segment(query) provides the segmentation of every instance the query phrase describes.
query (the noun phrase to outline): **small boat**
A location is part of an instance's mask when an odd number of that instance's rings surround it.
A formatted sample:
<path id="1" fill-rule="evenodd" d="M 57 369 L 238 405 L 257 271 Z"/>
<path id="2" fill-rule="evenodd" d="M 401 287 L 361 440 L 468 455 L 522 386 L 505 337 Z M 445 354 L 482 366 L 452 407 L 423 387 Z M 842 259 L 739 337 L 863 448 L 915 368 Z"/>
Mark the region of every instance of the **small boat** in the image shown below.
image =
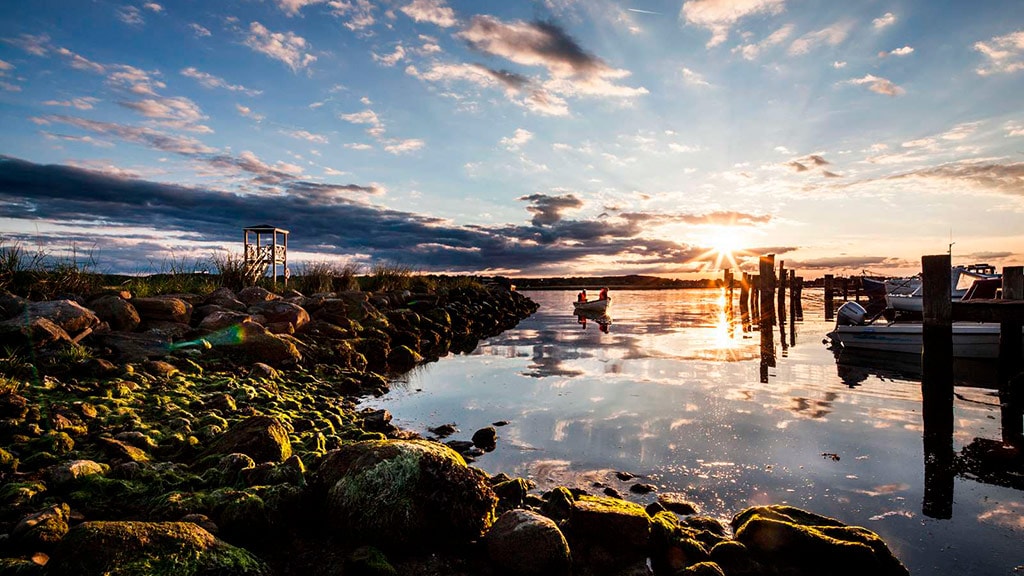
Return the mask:
<path id="1" fill-rule="evenodd" d="M 586 301 L 577 301 L 573 302 L 574 308 L 575 311 L 598 312 L 602 312 L 606 311 L 610 303 L 611 298 L 607 298 L 603 299 Z"/>
<path id="2" fill-rule="evenodd" d="M 833 346 L 840 346 L 844 349 L 912 354 L 920 354 L 922 349 L 923 323 L 919 322 L 866 323 L 867 312 L 863 307 L 855 302 L 847 302 L 837 310 L 837 323 L 834 329 L 826 335 Z M 956 322 L 952 324 L 953 356 L 957 358 L 975 358 L 994 359 L 999 357 L 1000 324 L 995 323 Z"/>
<path id="3" fill-rule="evenodd" d="M 886 292 L 885 296 L 887 307 L 897 312 L 921 313 L 923 306 L 922 289 L 920 276 L 911 278 L 887 280 L 885 284 Z M 951 286 L 951 299 L 960 300 L 969 298 L 968 294 L 976 283 L 991 280 L 998 280 L 1002 276 L 996 272 L 995 267 L 988 264 L 972 264 L 964 266 L 952 266 L 950 278 Z M 987 297 L 979 295 L 975 297 Z"/>

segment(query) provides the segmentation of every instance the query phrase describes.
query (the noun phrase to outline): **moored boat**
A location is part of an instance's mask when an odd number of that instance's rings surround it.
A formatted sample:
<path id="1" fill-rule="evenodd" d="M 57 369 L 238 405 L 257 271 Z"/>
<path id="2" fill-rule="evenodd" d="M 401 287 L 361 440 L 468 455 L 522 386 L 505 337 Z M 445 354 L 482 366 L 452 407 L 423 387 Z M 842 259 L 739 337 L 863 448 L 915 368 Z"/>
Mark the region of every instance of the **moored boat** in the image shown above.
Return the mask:
<path id="1" fill-rule="evenodd" d="M 602 312 L 606 311 L 610 303 L 611 298 L 605 298 L 603 299 L 584 301 L 577 301 L 573 302 L 574 310 L 578 311 L 597 312 Z"/>

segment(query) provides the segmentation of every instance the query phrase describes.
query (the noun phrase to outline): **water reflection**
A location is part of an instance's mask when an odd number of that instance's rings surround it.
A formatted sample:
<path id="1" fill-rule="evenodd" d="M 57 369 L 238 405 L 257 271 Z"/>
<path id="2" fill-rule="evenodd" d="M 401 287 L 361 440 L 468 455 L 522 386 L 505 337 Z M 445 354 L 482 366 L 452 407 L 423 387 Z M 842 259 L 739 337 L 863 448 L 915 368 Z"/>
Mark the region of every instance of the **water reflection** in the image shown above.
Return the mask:
<path id="1" fill-rule="evenodd" d="M 609 471 L 630 471 L 663 491 L 683 491 L 711 514 L 725 519 L 749 504 L 788 503 L 867 527 L 881 534 L 915 575 L 1008 573 L 1018 559 L 1009 513 L 1021 509 L 1021 492 L 984 476 L 999 452 L 977 439 L 999 438 L 1002 407 L 994 390 L 958 387 L 953 436 L 931 444 L 922 443 L 921 386 L 911 361 L 879 366 L 877 360 L 834 354 L 819 343 L 831 326 L 822 320 L 820 298 L 805 300 L 806 319 L 767 330 L 745 330 L 719 291 L 618 292 L 610 331 L 582 327 L 571 309 L 573 293 L 530 292 L 542 309 L 515 329 L 481 343 L 472 354 L 445 358 L 411 375 L 409 386 L 371 403 L 391 410 L 400 425 L 425 433 L 430 426 L 456 421 L 466 440 L 477 429 L 503 419 L 497 449 L 476 462 L 483 470 L 532 477 L 542 490 L 560 484 L 589 489 L 595 480 L 629 495 L 628 485 Z M 654 497 L 628 496 L 645 503 Z M 785 356 L 777 353 L 789 338 Z M 796 330 L 805 336 L 795 345 Z"/>
<path id="2" fill-rule="evenodd" d="M 578 322 L 585 330 L 589 320 L 591 324 L 596 324 L 601 332 L 605 333 L 609 333 L 609 327 L 612 322 L 612 318 L 605 313 L 585 310 L 574 310 Z"/>

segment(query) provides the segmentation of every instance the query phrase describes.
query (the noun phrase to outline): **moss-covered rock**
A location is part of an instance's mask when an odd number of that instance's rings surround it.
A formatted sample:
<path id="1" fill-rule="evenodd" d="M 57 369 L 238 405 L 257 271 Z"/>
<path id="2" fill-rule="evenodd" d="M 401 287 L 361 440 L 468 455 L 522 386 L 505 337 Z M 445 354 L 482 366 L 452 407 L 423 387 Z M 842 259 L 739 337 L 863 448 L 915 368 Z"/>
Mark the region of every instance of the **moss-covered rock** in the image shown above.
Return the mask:
<path id="1" fill-rule="evenodd" d="M 48 576 L 161 576 L 201 575 L 242 576 L 270 576 L 271 572 L 267 565 L 247 551 L 227 544 L 195 524 L 188 522 L 151 523 L 147 522 L 86 522 L 71 529 L 54 551 L 47 566 Z"/>
<path id="2" fill-rule="evenodd" d="M 67 533 L 70 510 L 67 504 L 59 504 L 31 514 L 21 519 L 11 531 L 10 538 L 13 547 L 20 554 L 25 555 L 40 551 L 49 552 L 61 539 Z"/>
<path id="3" fill-rule="evenodd" d="M 328 520 L 342 535 L 386 547 L 402 544 L 424 545 L 462 542 L 479 537 L 492 523 L 497 500 L 483 473 L 468 466 L 460 455 L 443 445 L 426 441 L 377 440 L 351 444 L 327 455 L 318 472 L 316 484 L 326 491 Z"/>
<path id="4" fill-rule="evenodd" d="M 692 565 L 677 573 L 678 576 L 726 576 L 721 567 L 713 562 L 701 562 L 696 564 Z"/>
<path id="5" fill-rule="evenodd" d="M 571 570 L 571 556 L 569 546 L 563 534 L 551 519 L 529 510 L 518 509 L 508 511 L 501 515 L 487 534 L 486 541 L 488 555 L 494 570 L 500 574 L 523 576 L 551 576 L 568 575 Z"/>
<path id="6" fill-rule="evenodd" d="M 204 451 L 204 455 L 222 455 L 236 453 L 248 455 L 257 463 L 268 462 L 280 462 L 291 456 L 292 452 L 288 431 L 278 419 L 270 416 L 253 416 L 231 427 L 222 435 L 212 442 L 208 448 Z"/>
<path id="7" fill-rule="evenodd" d="M 827 573 L 839 576 L 871 574 L 878 576 L 905 576 L 909 573 L 877 534 L 864 528 L 847 526 L 836 520 L 788 506 L 764 506 L 746 509 L 734 517 L 732 523 L 736 540 L 744 544 L 754 558 L 762 564 L 776 566 L 781 571 L 795 576 Z"/>

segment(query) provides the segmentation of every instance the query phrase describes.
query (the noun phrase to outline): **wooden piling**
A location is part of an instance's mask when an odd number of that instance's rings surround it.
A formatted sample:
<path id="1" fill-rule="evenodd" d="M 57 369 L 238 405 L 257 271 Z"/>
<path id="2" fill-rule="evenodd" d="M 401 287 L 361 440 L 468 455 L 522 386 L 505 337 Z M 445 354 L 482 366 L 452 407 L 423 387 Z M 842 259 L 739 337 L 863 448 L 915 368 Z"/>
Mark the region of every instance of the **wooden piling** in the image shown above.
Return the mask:
<path id="1" fill-rule="evenodd" d="M 794 300 L 797 320 L 803 321 L 802 299 L 803 277 L 795 277 L 795 296 Z"/>
<path id="2" fill-rule="evenodd" d="M 789 320 L 791 345 L 796 345 L 795 325 L 797 310 L 798 294 L 799 294 L 796 281 L 795 270 L 789 270 L 789 277 L 788 281 L 790 289 L 790 309 Z"/>
<path id="3" fill-rule="evenodd" d="M 998 369 L 1000 401 L 1004 408 L 1001 412 L 1001 427 L 1004 441 L 1017 446 L 1021 446 L 1024 434 L 1024 425 L 1021 414 L 1021 405 L 1024 400 L 1024 363 L 1021 358 L 1022 350 L 1022 326 L 1019 318 L 1004 318 L 1000 323 L 1000 333 Z M 1024 267 L 1003 267 L 1002 280 L 1002 300 L 1024 300 Z"/>
<path id="4" fill-rule="evenodd" d="M 759 314 L 761 331 L 771 330 L 775 323 L 775 309 L 774 300 L 775 282 L 774 255 L 761 256 L 759 260 L 760 283 L 759 287 L 760 305 Z"/>
<path id="5" fill-rule="evenodd" d="M 834 277 L 831 273 L 824 276 L 824 295 L 825 317 L 826 320 L 832 320 L 834 317 L 834 296 L 833 292 L 834 286 Z"/>
<path id="6" fill-rule="evenodd" d="M 759 323 L 761 315 L 760 310 L 760 284 L 761 280 L 759 275 L 754 274 L 750 276 L 751 287 L 750 288 L 751 293 L 750 314 L 751 327 L 752 329 L 756 320 Z"/>
<path id="7" fill-rule="evenodd" d="M 743 272 L 741 277 L 739 303 L 741 324 L 744 331 L 748 331 L 750 319 L 749 306 L 750 291 L 749 290 L 750 286 L 749 273 Z"/>
<path id="8" fill-rule="evenodd" d="M 923 331 L 922 350 L 922 397 L 925 434 L 951 435 L 953 428 L 953 378 L 952 309 L 950 279 L 951 260 L 949 255 L 922 256 Z"/>
<path id="9" fill-rule="evenodd" d="M 785 299 L 786 295 L 787 273 L 784 261 L 779 261 L 779 272 L 777 285 L 778 289 L 777 307 L 778 315 L 778 322 L 780 326 L 784 326 L 786 319 L 786 310 Z"/>

